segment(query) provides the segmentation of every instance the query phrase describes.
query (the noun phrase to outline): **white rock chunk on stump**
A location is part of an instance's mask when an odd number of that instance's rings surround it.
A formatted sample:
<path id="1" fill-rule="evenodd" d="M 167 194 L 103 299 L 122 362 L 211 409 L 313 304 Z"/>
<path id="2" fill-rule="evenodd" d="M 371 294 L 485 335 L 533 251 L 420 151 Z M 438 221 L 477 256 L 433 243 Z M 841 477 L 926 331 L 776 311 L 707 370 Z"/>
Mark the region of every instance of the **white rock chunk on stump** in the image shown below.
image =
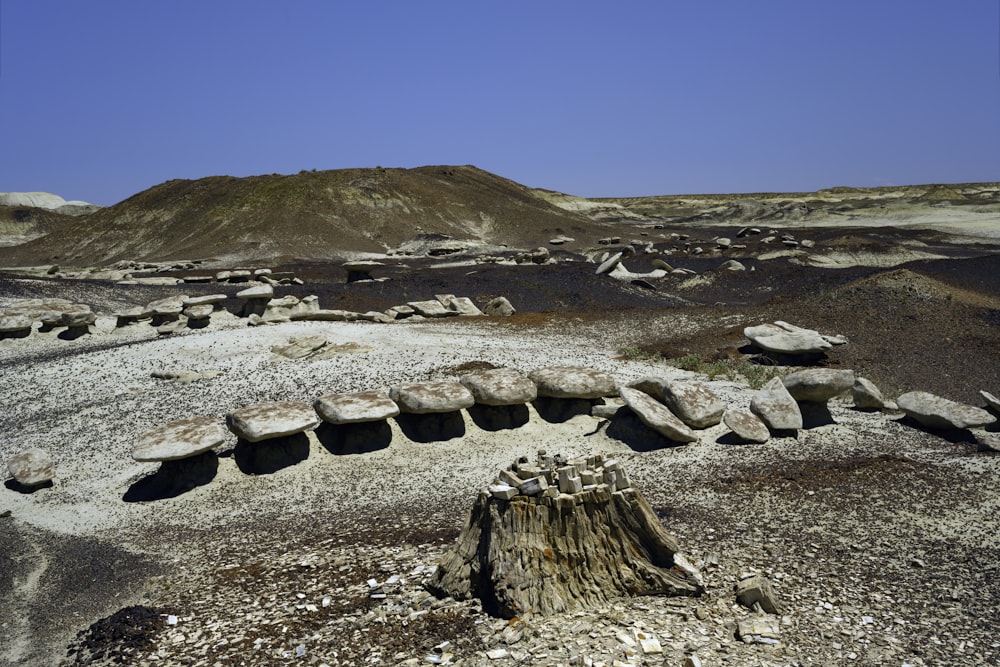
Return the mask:
<path id="1" fill-rule="evenodd" d="M 766 424 L 771 431 L 802 429 L 803 424 L 802 415 L 798 404 L 785 387 L 780 378 L 774 377 L 756 392 L 751 401 L 750 410 Z"/>
<path id="2" fill-rule="evenodd" d="M 759 443 L 766 443 L 770 438 L 770 431 L 764 422 L 750 411 L 739 409 L 727 409 L 723 416 L 723 421 L 742 442 Z"/>
<path id="3" fill-rule="evenodd" d="M 54 467 L 53 462 L 48 452 L 40 448 L 35 447 L 23 450 L 8 460 L 8 469 L 16 482 L 26 487 L 34 487 L 50 482 L 54 476 Z"/>
<path id="4" fill-rule="evenodd" d="M 143 434 L 132 452 L 132 459 L 142 462 L 158 462 L 179 460 L 198 455 L 210 450 L 223 443 L 228 434 L 220 420 L 214 417 L 198 416 L 173 421 Z"/>
<path id="5" fill-rule="evenodd" d="M 313 429 L 319 424 L 320 420 L 313 408 L 306 402 L 270 402 L 248 406 L 227 414 L 226 422 L 229 429 L 240 438 L 249 442 L 254 442 L 291 435 Z"/>
<path id="6" fill-rule="evenodd" d="M 664 405 L 643 391 L 628 387 L 621 387 L 620 393 L 626 404 L 639 418 L 643 423 L 656 432 L 673 441 L 686 443 L 696 441 L 697 437 L 687 426 Z"/>
<path id="7" fill-rule="evenodd" d="M 459 381 L 472 393 L 476 403 L 493 406 L 516 405 L 532 402 L 537 396 L 537 387 L 528 377 L 513 369 L 505 368 L 498 368 L 471 372 L 462 376 Z"/>
<path id="8" fill-rule="evenodd" d="M 618 391 L 615 381 L 608 375 L 600 371 L 581 367 L 561 366 L 556 366 L 538 369 L 529 373 L 529 378 L 536 384 L 538 397 L 593 399 L 617 395 Z"/>
<path id="9" fill-rule="evenodd" d="M 365 392 L 329 394 L 319 398 L 314 402 L 314 407 L 318 415 L 326 422 L 334 425 L 378 421 L 397 416 L 400 412 L 399 408 L 393 400 L 383 392 L 375 391 Z"/>
<path id="10" fill-rule="evenodd" d="M 853 370 L 842 370 L 819 368 L 812 368 L 794 372 L 782 378 L 782 382 L 793 398 L 797 401 L 820 403 L 825 403 L 832 398 L 851 389 L 855 381 L 855 375 Z"/>
<path id="11" fill-rule="evenodd" d="M 471 407 L 475 404 L 475 400 L 471 392 L 459 382 L 444 380 L 395 386 L 390 389 L 390 398 L 398 405 L 401 412 L 413 414 L 423 414 L 451 412 Z"/>
<path id="12" fill-rule="evenodd" d="M 922 391 L 914 391 L 898 396 L 897 406 L 909 417 L 929 428 L 942 429 L 964 429 L 980 427 L 996 422 L 996 418 L 986 410 L 957 402 Z"/>
<path id="13" fill-rule="evenodd" d="M 488 614 L 508 618 L 529 613 L 548 615 L 604 604 L 615 598 L 639 595 L 700 595 L 706 588 L 699 572 L 685 558 L 675 537 L 666 531 L 641 493 L 631 485 L 619 462 L 599 456 L 569 460 L 541 455 L 535 465 L 528 465 L 524 458 L 480 492 L 455 546 L 444 554 L 428 587 L 434 594 L 459 599 L 479 598 Z M 579 486 L 582 479 L 600 482 Z"/>

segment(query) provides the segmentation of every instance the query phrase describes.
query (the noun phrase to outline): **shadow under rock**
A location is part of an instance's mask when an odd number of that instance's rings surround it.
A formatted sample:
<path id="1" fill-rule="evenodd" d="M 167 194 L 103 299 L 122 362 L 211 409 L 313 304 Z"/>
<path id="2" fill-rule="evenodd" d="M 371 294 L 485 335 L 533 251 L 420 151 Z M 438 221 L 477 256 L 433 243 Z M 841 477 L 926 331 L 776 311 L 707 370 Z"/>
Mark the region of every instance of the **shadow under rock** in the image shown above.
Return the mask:
<path id="1" fill-rule="evenodd" d="M 90 327 L 69 327 L 57 334 L 58 339 L 69 341 L 76 340 L 86 335 L 91 335 Z"/>
<path id="2" fill-rule="evenodd" d="M 811 429 L 836 423 L 826 403 L 802 402 L 799 406 L 803 422 L 803 429 Z"/>
<path id="3" fill-rule="evenodd" d="M 324 422 L 316 429 L 315 433 L 322 446 L 334 455 L 357 454 L 368 453 L 387 448 L 391 445 L 392 435 L 391 428 L 386 420 L 336 425 Z"/>
<path id="4" fill-rule="evenodd" d="M 563 423 L 579 415 L 590 415 L 593 405 L 601 403 L 603 399 L 555 398 L 547 397 L 539 397 L 531 402 L 536 411 L 543 420 L 550 423 Z"/>
<path id="5" fill-rule="evenodd" d="M 404 435 L 412 441 L 424 443 L 447 440 L 464 436 L 466 431 L 461 411 L 449 411 L 451 412 L 421 414 L 403 413 L 395 417 L 396 421 Z"/>
<path id="6" fill-rule="evenodd" d="M 645 452 L 674 447 L 684 444 L 672 441 L 649 427 L 628 407 L 622 407 L 617 412 L 615 416 L 610 422 L 606 430 L 608 436 L 622 442 L 636 452 Z"/>
<path id="7" fill-rule="evenodd" d="M 233 456 L 238 468 L 246 474 L 270 474 L 308 459 L 309 453 L 309 443 L 308 436 L 304 433 L 297 433 L 292 435 L 264 440 L 254 443 L 243 439 L 239 439 L 234 449 Z"/>
<path id="8" fill-rule="evenodd" d="M 903 416 L 895 421 L 900 424 L 918 430 L 935 435 L 944 439 L 953 444 L 976 444 L 976 437 L 969 429 L 960 429 L 950 428 L 942 429 L 929 427 L 908 416 Z"/>
<path id="9" fill-rule="evenodd" d="M 747 446 L 761 443 L 748 442 L 744 440 L 734 432 L 730 431 L 715 439 L 716 444 L 731 446 Z"/>
<path id="10" fill-rule="evenodd" d="M 174 461 L 163 461 L 157 471 L 132 484 L 122 497 L 125 502 L 146 502 L 176 497 L 197 487 L 210 483 L 216 476 L 218 470 L 219 458 L 212 450 L 192 457 Z"/>
<path id="11" fill-rule="evenodd" d="M 471 418 L 478 427 L 485 431 L 495 431 L 515 429 L 527 424 L 530 417 L 528 407 L 524 404 L 491 406 L 493 405 L 476 404 L 467 410 Z"/>
<path id="12" fill-rule="evenodd" d="M 53 486 L 53 482 L 50 480 L 40 484 L 31 486 L 24 485 L 12 478 L 5 481 L 4 486 L 8 489 L 20 493 L 28 495 L 32 494 L 41 489 L 50 488 Z"/>

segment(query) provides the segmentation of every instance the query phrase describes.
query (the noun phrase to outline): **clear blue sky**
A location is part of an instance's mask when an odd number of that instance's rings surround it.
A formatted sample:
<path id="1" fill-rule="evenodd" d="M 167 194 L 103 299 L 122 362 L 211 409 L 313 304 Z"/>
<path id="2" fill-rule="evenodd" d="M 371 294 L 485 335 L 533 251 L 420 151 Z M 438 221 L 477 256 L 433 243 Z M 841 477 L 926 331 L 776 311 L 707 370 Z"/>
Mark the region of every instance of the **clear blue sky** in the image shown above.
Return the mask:
<path id="1" fill-rule="evenodd" d="M 50 191 L 68 198 L 109 205 L 165 180 L 224 174 L 237 176 L 365 166 L 411 167 L 429 164 L 472 164 L 519 182 L 585 196 L 619 196 L 682 193 L 810 190 L 837 185 L 867 186 L 937 182 L 1000 181 L 1000 5 L 996 0 L 883 0 L 555 1 L 169 0 L 0 0 L 0 191 Z"/>

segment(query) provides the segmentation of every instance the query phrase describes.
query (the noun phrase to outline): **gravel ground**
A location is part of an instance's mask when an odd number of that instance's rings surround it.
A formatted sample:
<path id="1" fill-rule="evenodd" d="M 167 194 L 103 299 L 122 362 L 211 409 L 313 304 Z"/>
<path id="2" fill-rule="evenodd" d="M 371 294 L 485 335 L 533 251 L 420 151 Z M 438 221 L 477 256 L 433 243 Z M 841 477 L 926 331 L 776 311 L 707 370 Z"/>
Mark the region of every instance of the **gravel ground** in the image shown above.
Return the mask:
<path id="1" fill-rule="evenodd" d="M 625 419 L 608 422 L 585 413 L 561 418 L 529 406 L 529 420 L 517 429 L 486 430 L 465 412 L 445 438 L 415 438 L 405 423 L 390 420 L 388 446 L 359 454 L 335 454 L 317 434 L 310 434 L 308 459 L 267 476 L 241 473 L 226 442 L 211 482 L 174 496 L 131 502 L 140 496 L 157 465 L 135 463 L 128 455 L 141 433 L 172 419 L 238 408 L 266 400 L 311 400 L 324 394 L 455 375 L 484 362 L 526 371 L 548 365 L 583 365 L 607 371 L 622 384 L 646 375 L 687 376 L 658 355 L 621 355 L 620 350 L 636 343 L 683 352 L 736 347 L 731 331 L 752 318 L 791 312 L 785 318 L 829 333 L 847 333 L 856 352 L 840 352 L 829 361 L 845 364 L 870 359 L 859 369 L 882 380 L 897 358 L 874 352 L 848 313 L 884 294 L 918 294 L 903 305 L 929 317 L 927 328 L 900 331 L 929 355 L 934 325 L 962 316 L 949 332 L 966 336 L 939 355 L 952 364 L 946 393 L 956 399 L 984 375 L 960 375 L 967 368 L 989 365 L 993 323 L 974 334 L 985 340 L 979 360 L 954 352 L 968 337 L 961 327 L 994 311 L 956 291 L 952 298 L 932 292 L 919 272 L 871 283 L 867 272 L 831 277 L 830 289 L 854 295 L 828 310 L 808 298 L 767 304 L 772 310 L 740 310 L 740 306 L 670 307 L 691 299 L 695 286 L 673 285 L 667 295 L 600 283 L 559 315 L 529 311 L 509 319 L 387 324 L 295 322 L 247 329 L 240 319 L 219 313 L 209 328 L 161 338 L 146 324 L 114 330 L 112 320 L 100 319 L 94 335 L 71 341 L 35 332 L 31 338 L 0 341 L 5 410 L 0 414 L 0 460 L 28 446 L 47 448 L 58 465 L 54 486 L 27 495 L 4 488 L 0 494 L 0 664 L 274 665 L 430 664 L 449 655 L 452 665 L 680 664 L 695 654 L 705 665 L 993 665 L 1000 659 L 993 623 L 1000 616 L 1000 458 L 978 451 L 962 434 L 926 434 L 898 416 L 855 411 L 848 402 L 833 402 L 830 419 L 764 445 L 732 446 L 722 425 L 699 432 L 699 442 L 675 448 Z M 560 617 L 526 617 L 512 624 L 483 615 L 475 603 L 429 599 L 421 586 L 443 550 L 456 536 L 477 491 L 501 468 L 540 449 L 569 456 L 601 452 L 615 455 L 693 560 L 699 562 L 709 586 L 706 595 L 695 599 L 639 598 Z M 766 617 L 735 604 L 733 585 L 743 573 L 760 572 L 774 583 L 781 609 L 774 617 L 781 643 L 752 644 L 737 639 L 737 624 Z M 293 337 L 322 334 L 344 354 L 317 361 L 277 359 L 270 350 Z M 590 268 L 538 285 L 524 302 L 557 303 Z M 711 381 L 728 405 L 746 407 L 752 393 L 738 378 Z M 110 305 L 126 298 L 99 285 L 78 284 L 73 298 Z M 218 376 L 185 384 L 151 378 L 160 369 L 218 371 Z M 13 283 L 23 297 L 52 288 L 52 280 Z M 643 652 L 636 633 L 657 638 L 662 652 Z M 502 272 L 476 290 L 476 298 L 499 290 Z M 420 299 L 445 291 L 443 285 L 414 284 Z M 923 378 L 909 362 L 899 386 Z M 372 598 L 368 580 L 377 580 L 386 598 Z M 761 287 L 783 274 L 762 272 Z M 939 317 L 926 306 L 953 306 Z"/>

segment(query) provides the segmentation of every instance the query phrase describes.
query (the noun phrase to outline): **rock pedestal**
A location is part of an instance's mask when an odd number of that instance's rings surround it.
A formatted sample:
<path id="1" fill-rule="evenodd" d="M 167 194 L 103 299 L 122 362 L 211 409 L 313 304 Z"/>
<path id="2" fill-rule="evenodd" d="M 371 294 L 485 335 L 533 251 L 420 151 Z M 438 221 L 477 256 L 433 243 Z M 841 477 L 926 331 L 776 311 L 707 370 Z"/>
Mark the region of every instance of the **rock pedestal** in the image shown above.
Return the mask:
<path id="1" fill-rule="evenodd" d="M 502 472 L 493 485 L 479 493 L 455 547 L 444 555 L 428 588 L 436 594 L 460 599 L 479 598 L 487 612 L 505 619 L 529 613 L 547 615 L 604 603 L 617 597 L 648 594 L 699 595 L 706 589 L 699 573 L 681 554 L 676 539 L 665 530 L 641 493 L 633 487 L 618 462 L 597 457 L 569 461 L 542 455 L 535 466 L 523 461 Z"/>

